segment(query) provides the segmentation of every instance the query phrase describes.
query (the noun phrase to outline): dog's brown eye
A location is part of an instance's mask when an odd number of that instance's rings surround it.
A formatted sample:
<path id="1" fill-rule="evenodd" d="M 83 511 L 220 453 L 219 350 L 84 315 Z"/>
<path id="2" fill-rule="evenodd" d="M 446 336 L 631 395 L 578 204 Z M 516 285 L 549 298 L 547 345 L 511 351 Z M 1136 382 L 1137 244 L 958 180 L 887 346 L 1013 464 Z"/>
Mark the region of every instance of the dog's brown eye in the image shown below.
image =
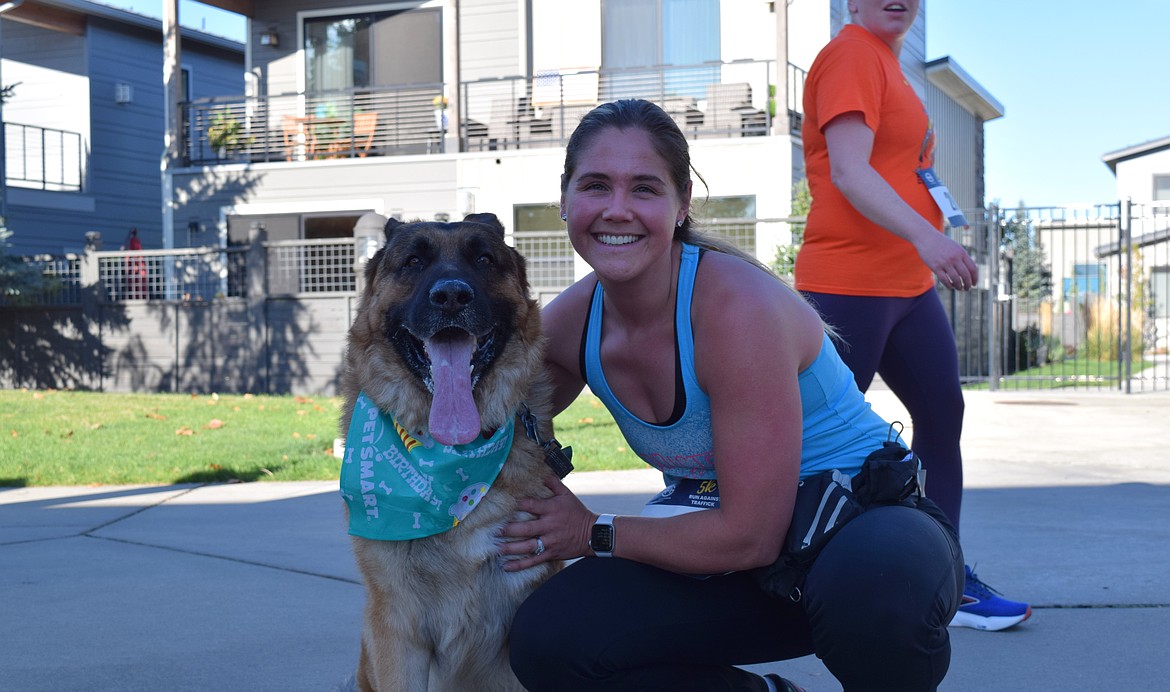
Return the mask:
<path id="1" fill-rule="evenodd" d="M 409 268 L 416 268 L 422 266 L 422 259 L 417 256 L 409 256 L 404 263 L 404 267 Z"/>
<path id="2" fill-rule="evenodd" d="M 494 259 L 491 255 L 487 254 L 483 254 L 477 258 L 476 263 L 483 266 L 489 266 L 494 264 Z"/>

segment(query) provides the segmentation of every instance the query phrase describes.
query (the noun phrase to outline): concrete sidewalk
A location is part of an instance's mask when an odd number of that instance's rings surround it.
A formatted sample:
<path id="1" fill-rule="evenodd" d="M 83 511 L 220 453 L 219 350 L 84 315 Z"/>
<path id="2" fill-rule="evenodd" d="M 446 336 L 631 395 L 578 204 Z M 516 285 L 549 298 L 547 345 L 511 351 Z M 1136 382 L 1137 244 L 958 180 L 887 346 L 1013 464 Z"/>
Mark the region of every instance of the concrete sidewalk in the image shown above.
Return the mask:
<path id="1" fill-rule="evenodd" d="M 347 677 L 356 664 L 363 592 L 349 549 L 340 502 L 333 482 L 193 486 L 0 489 L 0 690 L 331 690 Z M 965 552 L 982 577 L 1009 597 L 1033 603 L 1034 617 L 1017 628 L 995 634 L 952 628 L 954 656 L 943 690 L 1148 690 L 1161 686 L 1170 622 L 1170 394 L 968 393 L 964 445 L 967 481 L 963 522 Z M 574 474 L 569 483 L 595 510 L 634 514 L 661 481 L 654 471 Z M 817 659 L 808 657 L 757 668 L 778 671 L 814 692 L 841 690 Z M 909 420 L 889 391 L 872 391 L 869 400 L 887 419 Z"/>

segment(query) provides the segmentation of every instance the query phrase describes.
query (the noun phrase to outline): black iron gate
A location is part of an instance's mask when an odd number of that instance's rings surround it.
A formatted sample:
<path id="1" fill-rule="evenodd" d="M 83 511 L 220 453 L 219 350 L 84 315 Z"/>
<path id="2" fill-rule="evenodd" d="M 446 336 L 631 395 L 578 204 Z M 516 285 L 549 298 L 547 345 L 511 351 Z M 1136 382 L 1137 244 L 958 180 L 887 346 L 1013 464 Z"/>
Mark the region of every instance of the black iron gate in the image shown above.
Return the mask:
<path id="1" fill-rule="evenodd" d="M 945 291 L 960 354 L 962 376 L 967 383 L 998 389 L 1107 389 L 1126 392 L 1170 389 L 1170 309 L 1170 204 L 1134 204 L 1128 201 L 1110 205 L 979 210 L 968 215 L 972 228 L 959 232 L 959 238 L 979 261 L 981 274 L 979 290 L 963 293 Z"/>

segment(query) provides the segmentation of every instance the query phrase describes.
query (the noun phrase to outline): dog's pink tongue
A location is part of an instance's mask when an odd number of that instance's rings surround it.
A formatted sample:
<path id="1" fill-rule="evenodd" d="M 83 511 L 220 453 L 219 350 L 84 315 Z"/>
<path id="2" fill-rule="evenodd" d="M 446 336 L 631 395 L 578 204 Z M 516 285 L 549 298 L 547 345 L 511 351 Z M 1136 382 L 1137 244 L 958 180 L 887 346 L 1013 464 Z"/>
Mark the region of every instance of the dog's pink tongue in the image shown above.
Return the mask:
<path id="1" fill-rule="evenodd" d="M 424 344 L 431 363 L 431 374 L 434 388 L 429 420 L 430 435 L 438 442 L 448 445 L 466 444 L 477 438 L 481 429 L 479 416 L 472 393 L 470 365 L 475 345 L 475 338 L 469 335 L 465 338 L 445 340 L 429 340 Z"/>

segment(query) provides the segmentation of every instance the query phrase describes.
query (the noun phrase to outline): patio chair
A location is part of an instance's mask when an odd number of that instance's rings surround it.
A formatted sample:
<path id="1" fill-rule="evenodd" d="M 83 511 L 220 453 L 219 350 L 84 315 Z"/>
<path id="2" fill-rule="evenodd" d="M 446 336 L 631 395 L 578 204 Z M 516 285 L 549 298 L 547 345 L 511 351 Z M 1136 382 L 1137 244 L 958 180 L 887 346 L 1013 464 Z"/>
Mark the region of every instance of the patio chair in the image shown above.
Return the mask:
<path id="1" fill-rule="evenodd" d="M 767 117 L 764 111 L 755 108 L 752 104 L 752 89 L 748 82 L 709 84 L 707 88 L 707 111 L 703 129 L 719 136 L 734 134 L 742 136 L 765 135 L 767 128 Z"/>
<path id="2" fill-rule="evenodd" d="M 287 160 L 294 160 L 300 155 L 313 152 L 315 144 L 313 140 L 312 129 L 306 126 L 309 118 L 285 115 L 282 120 L 283 143 Z"/>
<path id="3" fill-rule="evenodd" d="M 366 157 L 372 144 L 376 130 L 378 115 L 376 111 L 354 113 L 353 126 L 354 140 L 353 145 L 359 157 Z"/>

